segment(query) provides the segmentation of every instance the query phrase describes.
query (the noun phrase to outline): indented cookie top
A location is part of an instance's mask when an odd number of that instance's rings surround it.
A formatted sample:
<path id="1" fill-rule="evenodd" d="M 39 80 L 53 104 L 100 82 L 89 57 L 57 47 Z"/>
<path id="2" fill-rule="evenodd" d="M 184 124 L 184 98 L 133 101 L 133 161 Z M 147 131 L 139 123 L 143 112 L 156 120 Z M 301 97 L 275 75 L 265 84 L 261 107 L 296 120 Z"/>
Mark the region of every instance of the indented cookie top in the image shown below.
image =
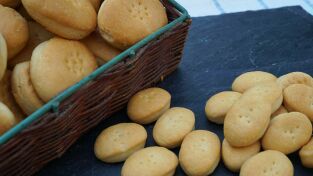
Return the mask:
<path id="1" fill-rule="evenodd" d="M 303 72 L 292 72 L 285 75 L 283 75 L 277 79 L 277 83 L 284 89 L 290 85 L 295 84 L 304 84 L 308 86 L 313 87 L 313 78 L 309 75 Z"/>
<path id="2" fill-rule="evenodd" d="M 227 114 L 225 118 L 224 125 L 224 133 L 225 137 L 229 143 L 233 146 L 240 147 L 248 146 L 256 142 L 262 137 L 266 130 L 270 121 L 271 110 L 271 106 L 268 102 L 257 99 L 252 98 L 248 99 L 247 98 L 243 99 L 239 99 L 232 107 Z"/>
<path id="3" fill-rule="evenodd" d="M 312 125 L 310 121 L 304 114 L 297 112 L 289 112 L 291 113 L 286 113 L 279 115 L 272 119 L 270 124 L 262 140 L 262 145 L 265 150 L 276 150 L 286 154 L 289 154 L 299 149 L 309 141 L 312 135 Z"/>
<path id="4" fill-rule="evenodd" d="M 252 87 L 261 83 L 272 82 L 276 81 L 277 78 L 273 74 L 261 71 L 253 71 L 251 72 L 247 72 L 243 74 L 242 74 L 235 79 L 232 85 L 232 90 L 235 91 L 243 93 L 243 92 Z"/>
<path id="5" fill-rule="evenodd" d="M 293 84 L 284 89 L 283 93 L 284 99 L 284 105 L 290 113 L 290 111 L 297 111 L 303 113 L 310 118 L 310 119 L 313 123 L 313 88 L 309 86 L 302 84 Z"/>
<path id="6" fill-rule="evenodd" d="M 288 157 L 282 153 L 278 151 L 271 150 L 267 150 L 255 155 L 246 161 L 243 165 L 240 171 L 240 176 L 250 176 L 254 175 L 261 176 L 273 175 L 278 176 L 293 176 L 294 174 L 294 169 L 292 164 Z"/>
<path id="7" fill-rule="evenodd" d="M 313 168 L 313 138 L 311 138 L 311 139 L 307 144 L 302 147 L 299 153 L 301 160 L 301 161 L 304 166 L 309 168 Z"/>
<path id="8" fill-rule="evenodd" d="M 2 79 L 5 73 L 7 66 L 7 47 L 6 42 L 2 34 L 0 32 L 0 80 Z"/>
<path id="9" fill-rule="evenodd" d="M 96 157 L 105 162 L 118 162 L 123 161 L 130 155 L 140 149 L 144 147 L 147 137 L 147 133 L 145 129 L 141 125 L 133 123 L 121 123 L 110 127 L 102 131 L 101 134 L 97 137 L 94 148 Z"/>
<path id="10" fill-rule="evenodd" d="M 125 162 L 122 168 L 122 172 L 121 175 L 124 176 L 138 176 L 142 175 L 157 176 L 170 176 L 174 175 L 178 162 L 177 156 L 171 151 L 165 148 L 161 147 L 149 147 L 142 149 L 130 156 Z"/>
<path id="11" fill-rule="evenodd" d="M 167 16 L 165 8 L 159 0 L 107 0 L 102 3 L 98 15 L 98 25 L 102 36 L 109 42 L 115 46 L 121 49 L 125 49 L 132 45 L 136 43 L 148 35 L 154 32 L 161 27 L 167 24 L 168 22 Z"/>
<path id="12" fill-rule="evenodd" d="M 157 144 L 164 147 L 169 148 L 174 148 L 180 145 L 182 141 L 187 134 L 193 130 L 195 122 L 195 117 L 194 113 L 190 110 L 185 108 L 178 107 L 174 107 L 166 111 L 157 121 L 153 129 L 153 136 Z"/>
<path id="13" fill-rule="evenodd" d="M 141 91 L 135 94 L 130 100 L 127 107 L 127 112 L 129 116 L 130 119 L 138 123 L 143 124 L 147 124 L 157 120 L 170 106 L 171 96 L 166 90 L 159 88 L 154 87 L 156 88 L 149 88 Z"/>
<path id="14" fill-rule="evenodd" d="M 54 38 L 42 43 L 36 47 L 33 53 L 31 60 L 31 67 L 30 72 L 32 83 L 40 98 L 46 102 L 67 88 L 78 82 L 83 78 L 87 76 L 97 68 L 96 60 L 92 53 L 81 43 L 77 41 L 61 39 L 62 38 Z"/>
<path id="15" fill-rule="evenodd" d="M 211 132 L 203 130 L 195 130 L 188 134 L 184 139 L 180 149 L 179 156 L 179 161 L 181 166 L 185 172 L 189 175 L 208 175 L 212 173 L 218 165 L 220 158 L 220 141 L 217 135 Z"/>
<path id="16" fill-rule="evenodd" d="M 1 135 L 14 126 L 17 122 L 14 115 L 11 111 L 6 105 L 1 102 L 0 103 L 0 135 Z"/>
<path id="17" fill-rule="evenodd" d="M 211 121 L 219 124 L 223 124 L 225 116 L 233 104 L 241 97 L 241 93 L 236 92 L 232 91 L 225 91 L 216 94 L 210 98 L 207 102 L 205 107 L 205 111 L 207 118 Z"/>

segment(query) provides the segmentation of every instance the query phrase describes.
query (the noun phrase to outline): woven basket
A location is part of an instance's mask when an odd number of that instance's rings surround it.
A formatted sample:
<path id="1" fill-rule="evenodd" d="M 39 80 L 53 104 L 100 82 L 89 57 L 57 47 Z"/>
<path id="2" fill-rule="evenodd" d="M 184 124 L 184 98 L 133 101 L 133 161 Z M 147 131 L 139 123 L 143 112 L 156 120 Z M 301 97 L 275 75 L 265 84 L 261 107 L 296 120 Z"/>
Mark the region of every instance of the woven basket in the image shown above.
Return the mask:
<path id="1" fill-rule="evenodd" d="M 124 52 L 80 82 L 62 93 L 1 137 L 0 138 L 0 175 L 32 175 L 50 161 L 60 156 L 84 133 L 95 126 L 100 122 L 123 108 L 130 98 L 133 95 L 140 90 L 152 86 L 176 69 L 181 59 L 185 41 L 191 21 L 186 11 L 178 4 L 173 0 L 162 0 L 163 3 L 166 7 L 170 23 L 158 31 Z"/>

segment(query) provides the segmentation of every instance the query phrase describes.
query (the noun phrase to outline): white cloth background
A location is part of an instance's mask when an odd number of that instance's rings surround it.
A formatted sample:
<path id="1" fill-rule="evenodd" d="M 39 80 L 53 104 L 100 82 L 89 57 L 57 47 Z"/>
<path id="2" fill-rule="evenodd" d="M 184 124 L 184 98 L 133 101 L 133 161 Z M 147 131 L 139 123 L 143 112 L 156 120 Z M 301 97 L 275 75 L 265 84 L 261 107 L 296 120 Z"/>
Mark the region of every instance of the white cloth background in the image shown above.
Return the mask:
<path id="1" fill-rule="evenodd" d="M 237 12 L 251 10 L 259 10 L 264 9 L 298 5 L 302 6 L 308 12 L 313 15 L 313 0 L 175 0 L 186 8 L 191 16 L 193 17 L 211 15 L 220 15 L 218 14 Z"/>

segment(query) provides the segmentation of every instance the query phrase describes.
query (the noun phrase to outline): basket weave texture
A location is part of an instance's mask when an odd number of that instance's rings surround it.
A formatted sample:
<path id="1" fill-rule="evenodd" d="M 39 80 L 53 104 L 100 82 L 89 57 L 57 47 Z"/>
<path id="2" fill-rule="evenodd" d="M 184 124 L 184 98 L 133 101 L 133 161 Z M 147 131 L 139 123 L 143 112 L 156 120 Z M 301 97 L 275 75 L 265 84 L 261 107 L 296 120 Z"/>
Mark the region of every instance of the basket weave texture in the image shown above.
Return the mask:
<path id="1" fill-rule="evenodd" d="M 57 112 L 51 112 L 47 113 L 13 138 L 0 147 L 0 175 L 10 176 L 11 175 L 32 175 L 50 161 L 61 156 L 81 135 L 99 123 L 124 107 L 132 95 L 145 88 L 150 87 L 175 70 L 180 62 L 184 46 L 191 20 L 187 20 L 179 24 L 142 48 L 133 56 L 127 58 L 110 69 L 106 71 L 61 103 Z M 171 21 L 179 17 L 179 13 L 167 1 L 163 1 L 168 13 L 169 19 Z"/>

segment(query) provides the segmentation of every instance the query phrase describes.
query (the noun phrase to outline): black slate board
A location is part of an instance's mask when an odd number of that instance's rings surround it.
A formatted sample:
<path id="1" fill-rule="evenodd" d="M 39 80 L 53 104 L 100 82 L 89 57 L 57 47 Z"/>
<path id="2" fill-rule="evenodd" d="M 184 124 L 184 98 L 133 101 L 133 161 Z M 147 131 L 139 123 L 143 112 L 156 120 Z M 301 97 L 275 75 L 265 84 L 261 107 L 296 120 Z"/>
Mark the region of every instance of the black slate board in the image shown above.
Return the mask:
<path id="1" fill-rule="evenodd" d="M 192 109 L 196 115 L 196 129 L 205 129 L 210 130 L 218 134 L 221 140 L 223 139 L 222 126 L 216 125 L 207 121 L 204 112 L 204 106 L 207 99 L 215 93 L 225 90 L 229 90 L 232 82 L 235 77 L 243 72 L 254 70 L 262 70 L 272 72 L 278 76 L 293 71 L 303 71 L 313 75 L 313 17 L 308 14 L 298 6 L 278 9 L 253 12 L 247 12 L 206 17 L 194 18 L 188 41 L 185 50 L 183 61 L 179 69 L 159 85 L 169 91 L 172 95 L 172 106 L 179 106 Z M 64 175 L 68 176 L 72 175 L 87 176 L 107 176 L 120 175 L 122 163 L 111 165 L 102 163 L 95 158 L 93 152 L 93 146 L 96 136 L 105 128 L 116 123 L 128 121 L 125 111 L 121 111 L 85 135 L 61 158 L 54 161 L 37 174 L 41 176 L 60 176 Z M 313 170 L 303 168 L 296 153 L 290 156 L 295 168 L 295 175 L 300 176 L 313 176 Z M 224 176 L 238 175 L 227 170 L 221 162 L 213 175 Z M 148 125 L 147 129 L 149 133 L 148 146 L 154 145 L 151 133 L 153 125 Z M 179 167 L 175 175 L 184 175 Z M 178 149 L 174 150 L 177 154 Z"/>

